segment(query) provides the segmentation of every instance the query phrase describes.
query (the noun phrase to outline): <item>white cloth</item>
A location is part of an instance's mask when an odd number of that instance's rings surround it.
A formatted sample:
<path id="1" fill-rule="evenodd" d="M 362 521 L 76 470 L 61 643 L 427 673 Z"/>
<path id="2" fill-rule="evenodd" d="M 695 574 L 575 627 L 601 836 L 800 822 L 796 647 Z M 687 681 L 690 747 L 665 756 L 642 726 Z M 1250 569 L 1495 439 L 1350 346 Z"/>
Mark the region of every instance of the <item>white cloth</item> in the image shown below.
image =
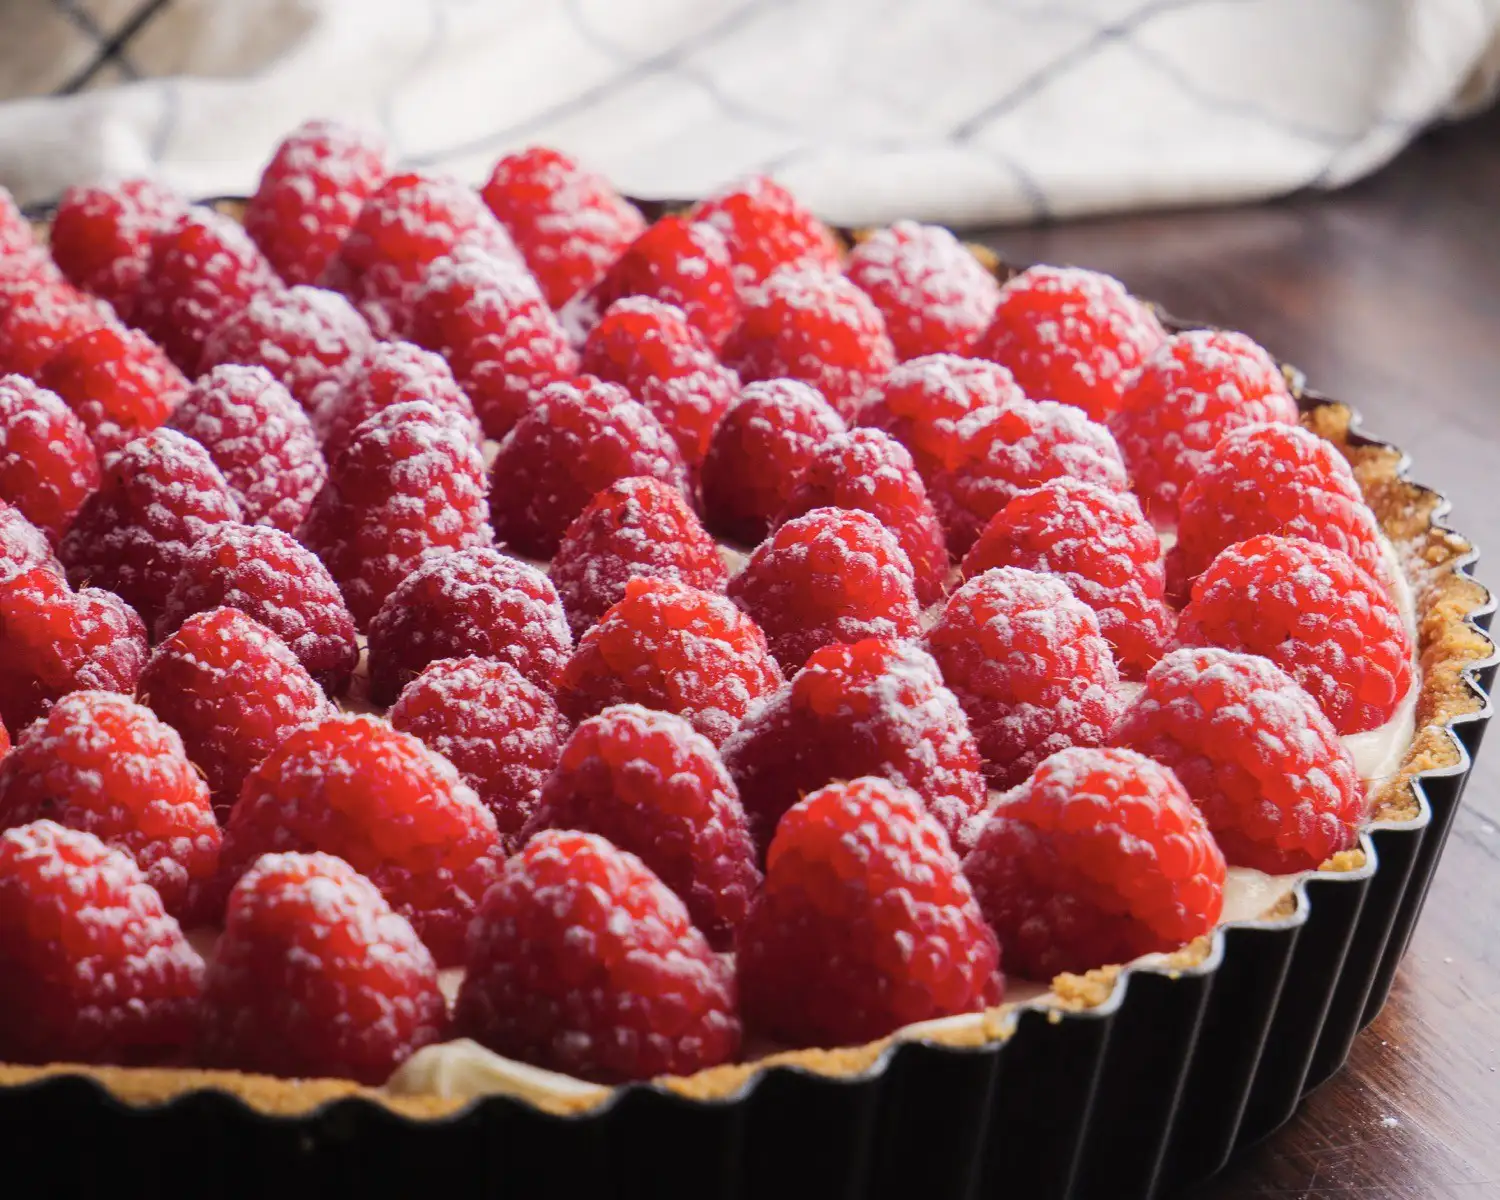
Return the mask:
<path id="1" fill-rule="evenodd" d="M 567 149 L 635 196 L 689 198 L 751 171 L 771 171 L 828 219 L 858 224 L 908 216 L 961 224 L 1246 199 L 1344 183 L 1381 165 L 1424 125 L 1487 96 L 1500 63 L 1500 0 L 167 0 L 88 91 L 0 102 L 0 180 L 27 202 L 45 201 L 75 180 L 153 172 L 192 195 L 247 193 L 280 135 L 307 117 L 324 114 L 383 127 L 404 163 L 449 170 L 477 184 L 499 154 L 535 142 Z M 85 38 L 77 9 L 90 10 L 96 34 L 141 13 L 141 0 L 9 0 L 0 7 L 0 90 L 55 88 L 92 51 L 75 47 L 49 67 L 37 38 Z"/>

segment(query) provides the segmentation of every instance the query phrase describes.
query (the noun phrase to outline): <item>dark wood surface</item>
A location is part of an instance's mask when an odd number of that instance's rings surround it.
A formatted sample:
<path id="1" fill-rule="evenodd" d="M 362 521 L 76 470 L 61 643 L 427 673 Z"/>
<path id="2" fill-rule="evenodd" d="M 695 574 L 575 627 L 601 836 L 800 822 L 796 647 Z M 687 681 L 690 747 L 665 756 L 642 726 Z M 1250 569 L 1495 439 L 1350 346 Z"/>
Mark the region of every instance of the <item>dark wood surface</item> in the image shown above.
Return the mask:
<path id="1" fill-rule="evenodd" d="M 1416 478 L 1445 492 L 1453 502 L 1452 524 L 1490 552 L 1478 578 L 1500 583 L 1500 115 L 1500 111 L 1432 133 L 1375 178 L 1335 196 L 1309 196 L 1252 208 L 1147 216 L 998 232 L 984 239 L 1012 261 L 1073 263 L 1107 270 L 1178 315 L 1242 329 L 1306 372 L 1311 385 L 1361 409 L 1368 430 L 1408 450 Z M 1355 1045 L 1348 1067 L 1311 1096 L 1288 1127 L 1240 1156 L 1219 1178 L 1193 1191 L 1192 1200 L 1400 1198 L 1500 1197 L 1500 732 L 1476 768 L 1416 934 L 1385 1011 Z"/>

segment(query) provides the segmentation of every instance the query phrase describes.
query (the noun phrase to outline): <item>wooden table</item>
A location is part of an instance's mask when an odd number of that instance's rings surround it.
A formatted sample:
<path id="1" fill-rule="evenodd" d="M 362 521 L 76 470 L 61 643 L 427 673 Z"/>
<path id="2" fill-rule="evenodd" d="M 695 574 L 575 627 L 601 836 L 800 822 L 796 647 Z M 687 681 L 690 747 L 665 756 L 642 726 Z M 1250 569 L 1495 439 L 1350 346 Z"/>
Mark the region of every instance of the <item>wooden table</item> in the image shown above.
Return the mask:
<path id="1" fill-rule="evenodd" d="M 1107 270 L 1178 315 L 1242 329 L 1306 372 L 1312 385 L 1363 410 L 1368 430 L 1408 450 L 1416 478 L 1445 492 L 1453 502 L 1452 523 L 1491 554 L 1479 578 L 1500 585 L 1500 109 L 1476 120 L 1433 132 L 1377 177 L 1336 196 L 1310 196 L 1252 208 L 1147 216 L 995 232 L 984 239 L 1011 261 L 1073 263 Z M 1480 757 L 1419 926 L 1385 1011 L 1355 1045 L 1348 1068 L 1311 1096 L 1291 1123 L 1191 1194 L 1193 1200 L 1384 1198 L 1500 1197 L 1500 733 Z"/>

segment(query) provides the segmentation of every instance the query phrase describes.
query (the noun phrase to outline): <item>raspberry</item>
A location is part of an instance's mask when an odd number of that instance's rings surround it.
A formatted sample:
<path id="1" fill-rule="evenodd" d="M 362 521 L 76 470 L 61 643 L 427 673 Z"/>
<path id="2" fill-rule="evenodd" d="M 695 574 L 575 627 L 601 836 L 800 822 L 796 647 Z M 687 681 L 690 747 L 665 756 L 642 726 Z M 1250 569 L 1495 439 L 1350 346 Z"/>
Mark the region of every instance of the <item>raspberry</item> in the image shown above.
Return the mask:
<path id="1" fill-rule="evenodd" d="M 58 540 L 83 502 L 99 486 L 100 472 L 97 457 L 83 424 L 56 394 L 20 375 L 0 376 L 0 494 L 49 539 Z"/>
<path id="2" fill-rule="evenodd" d="M 359 655 L 354 623 L 334 580 L 316 556 L 287 533 L 270 527 L 223 524 L 214 527 L 188 549 L 154 626 L 157 640 L 165 639 L 191 615 L 224 606 L 235 607 L 276 634 L 331 696 L 341 692 L 352 674 Z"/>
<path id="3" fill-rule="evenodd" d="M 1122 396 L 1121 406 L 1109 423 L 1131 472 L 1133 486 L 1149 516 L 1163 520 L 1175 518 L 1182 493 L 1221 437 L 1236 426 L 1265 421 L 1296 424 L 1297 408 L 1278 365 L 1262 348 L 1243 334 L 1214 330 L 1194 330 L 1173 336 L 1148 359 Z"/>
<path id="4" fill-rule="evenodd" d="M 349 443 L 355 430 L 371 417 L 395 405 L 419 401 L 431 404 L 461 427 L 473 442 L 479 441 L 479 423 L 472 404 L 441 357 L 406 342 L 379 342 L 351 363 L 335 386 L 320 392 L 320 406 L 310 413 L 323 445 L 325 459 L 332 466 Z"/>
<path id="5" fill-rule="evenodd" d="M 408 335 L 416 342 L 442 354 L 473 403 L 488 437 L 500 439 L 532 408 L 546 385 L 575 376 L 579 357 L 533 279 L 519 263 L 480 252 L 462 251 L 436 261 L 415 293 Z"/>
<path id="6" fill-rule="evenodd" d="M 42 567 L 61 578 L 64 569 L 53 554 L 45 535 L 27 520 L 20 510 L 0 499 L 0 582 L 32 567 Z"/>
<path id="7" fill-rule="evenodd" d="M 840 266 L 839 244 L 829 229 L 800 204 L 792 194 L 769 177 L 757 175 L 698 203 L 689 215 L 692 220 L 704 222 L 717 229 L 725 239 L 740 289 L 760 284 L 782 267 L 837 273 Z"/>
<path id="8" fill-rule="evenodd" d="M 8 189 L 0 187 L 0 258 L 24 254 L 36 248 L 35 241 L 30 225 Z"/>
<path id="9" fill-rule="evenodd" d="M 524 851 L 506 863 L 495 886 L 486 894 L 472 930 L 466 976 L 455 1007 L 455 1030 L 505 1056 L 586 1079 L 609 1083 L 691 1072 L 735 1059 L 741 1039 L 732 968 L 715 954 L 692 923 L 682 902 L 635 857 L 590 833 L 547 831 L 532 839 Z"/>
<path id="10" fill-rule="evenodd" d="M 624 596 L 626 582 L 636 576 L 672 579 L 708 592 L 723 592 L 728 576 L 724 560 L 680 490 L 655 478 L 635 477 L 617 482 L 600 491 L 569 527 L 548 570 L 576 638 Z"/>
<path id="11" fill-rule="evenodd" d="M 341 859 L 328 854 L 274 853 L 263 856 L 241 878 L 231 894 L 225 926 L 204 981 L 198 1057 L 204 1065 L 292 1077 L 345 1077 L 380 1086 L 413 1051 L 442 1037 L 447 1015 L 433 958 L 406 919 L 394 912 L 376 887 Z"/>
<path id="12" fill-rule="evenodd" d="M 964 555 L 990 520 L 1018 493 L 1066 475 L 1117 492 L 1127 491 L 1128 478 L 1120 452 L 1107 428 L 1069 406 L 1048 401 L 1017 401 L 1003 408 L 979 410 L 958 423 L 957 430 L 965 446 L 962 455 L 952 467 L 933 477 L 928 489 L 954 555 Z"/>
<path id="13" fill-rule="evenodd" d="M 85 333 L 61 346 L 38 374 L 38 382 L 55 393 L 77 414 L 101 457 L 118 450 L 134 438 L 162 425 L 188 392 L 189 382 L 158 346 L 141 332 L 108 325 Z"/>
<path id="14" fill-rule="evenodd" d="M 716 746 L 725 740 L 758 699 L 779 687 L 782 678 L 759 627 L 724 598 L 673 580 L 636 578 L 626 583 L 625 596 L 582 636 L 558 683 L 561 708 L 576 722 L 617 703 L 629 703 L 680 714 Z"/>
<path id="15" fill-rule="evenodd" d="M 1191 601 L 1183 611 L 1179 635 L 1184 646 L 1213 646 L 1260 655 L 1277 664 L 1311 694 L 1340 735 L 1371 730 L 1387 722 L 1412 684 L 1412 644 L 1399 609 L 1384 588 L 1343 552 L 1300 538 L 1261 535 L 1224 550 L 1194 585 Z"/>
<path id="16" fill-rule="evenodd" d="M 823 507 L 785 523 L 755 549 L 744 569 L 728 584 L 728 594 L 764 630 L 773 655 L 784 671 L 797 671 L 817 648 L 836 642 L 851 643 L 866 638 L 901 638 L 917 634 L 919 612 L 914 590 L 911 563 L 894 535 L 866 512 Z"/>
<path id="17" fill-rule="evenodd" d="M 917 599 L 924 605 L 939 601 L 944 596 L 950 564 L 942 529 L 908 451 L 886 433 L 873 429 L 857 429 L 828 438 L 818 449 L 798 479 L 777 519 L 778 524 L 820 508 L 839 508 L 869 512 L 894 535 L 910 562 Z"/>
<path id="18" fill-rule="evenodd" d="M 1136 678 L 1160 658 L 1173 638 L 1175 618 L 1165 603 L 1160 539 L 1133 496 L 1064 476 L 1015 496 L 989 523 L 962 562 L 965 577 L 975 576 L 995 567 L 1016 567 L 1060 577 L 1080 600 L 1094 611 L 1102 633 L 1125 672 Z"/>
<path id="19" fill-rule="evenodd" d="M 543 783 L 556 764 L 568 733 L 568 725 L 549 693 L 526 678 L 506 661 L 471 656 L 433 661 L 404 688 L 389 714 L 390 722 L 450 761 L 493 814 L 507 849 L 519 849 L 518 834 L 535 809 Z"/>
<path id="20" fill-rule="evenodd" d="M 576 293 L 593 285 L 610 265 L 645 228 L 645 221 L 635 207 L 621 197 L 602 176 L 585 169 L 562 152 L 542 147 L 532 147 L 500 158 L 481 193 L 486 204 L 506 227 L 552 307 L 557 308 Z"/>
<path id="21" fill-rule="evenodd" d="M 244 228 L 288 284 L 316 284 L 354 223 L 365 200 L 381 186 L 388 174 L 389 151 L 383 137 L 374 132 L 327 120 L 314 120 L 301 125 L 280 143 L 244 213 Z"/>
<path id="22" fill-rule="evenodd" d="M 169 425 L 205 447 L 238 502 L 244 522 L 269 525 L 288 532 L 296 530 L 326 478 L 327 469 L 310 421 L 286 389 L 260 366 L 221 365 L 199 378 L 171 415 Z"/>
<path id="23" fill-rule="evenodd" d="M 7 983 L 0 991 L 0 1059 L 15 1062 L 118 1062 L 141 1065 L 177 1059 L 194 1035 L 204 965 L 131 858 L 88 833 L 41 820 L 0 833 L 0 975 Z"/>
<path id="24" fill-rule="evenodd" d="M 845 429 L 844 422 L 811 385 L 792 380 L 773 380 L 745 385 L 737 401 L 713 431 L 701 471 L 704 508 L 711 528 L 750 547 L 759 542 L 770 531 L 770 522 L 785 505 L 795 482 L 820 445 Z"/>
<path id="25" fill-rule="evenodd" d="M 339 586 L 357 625 L 364 627 L 405 577 L 430 559 L 454 550 L 486 545 L 490 539 L 482 455 L 464 427 L 428 402 L 396 404 L 377 413 L 357 428 L 347 449 L 337 458 L 297 537 L 320 556 Z"/>
<path id="26" fill-rule="evenodd" d="M 1001 567 L 972 578 L 951 596 L 940 618 L 926 635 L 926 645 L 969 718 L 991 786 L 1004 789 L 1023 781 L 1044 758 L 1071 745 L 1094 746 L 1105 744 L 1122 706 L 1117 669 L 1093 611 L 1073 595 L 1061 579 L 1014 567 Z"/>
<path id="27" fill-rule="evenodd" d="M 69 281 L 80 289 L 108 301 L 122 320 L 130 320 L 137 292 L 149 260 L 152 238 L 157 232 L 183 216 L 187 203 L 173 190 L 154 180 L 137 178 L 106 186 L 73 186 L 64 193 L 53 216 L 50 231 L 50 247 L 53 258 Z"/>
<path id="28" fill-rule="evenodd" d="M 881 311 L 899 360 L 940 353 L 965 354 L 988 326 L 999 302 L 1000 288 L 995 276 L 946 228 L 902 220 L 857 242 L 849 256 L 847 276 L 869 295 Z"/>
<path id="29" fill-rule="evenodd" d="M 218 877 L 205 892 L 205 906 L 220 908 L 232 885 L 265 852 L 290 850 L 336 854 L 373 882 L 395 909 L 411 922 L 441 967 L 460 964 L 465 928 L 485 890 L 494 882 L 502 853 L 493 816 L 447 761 L 376 717 L 342 714 L 296 729 L 249 774 L 226 827 Z"/>
<path id="30" fill-rule="evenodd" d="M 581 355 L 581 369 L 605 381 L 621 384 L 651 412 L 675 440 L 685 462 L 693 469 L 704 460 L 712 432 L 739 392 L 737 375 L 719 363 L 709 343 L 688 323 L 681 310 L 647 297 L 634 297 L 615 302 L 589 334 Z"/>
<path id="31" fill-rule="evenodd" d="M 987 921 L 998 935 L 1008 971 L 1043 982 L 1061 974 L 1128 962 L 1144 954 L 1173 951 L 1216 926 L 1222 909 L 1225 861 L 1201 814 L 1171 771 L 1129 750 L 1071 748 L 1050 756 L 990 817 L 963 866 Z"/>
<path id="32" fill-rule="evenodd" d="M 558 383 L 546 388 L 535 407 L 511 430 L 500 446 L 490 474 L 492 517 L 497 535 L 519 553 L 538 558 L 554 555 L 568 526 L 599 491 L 624 477 L 649 476 L 685 490 L 686 474 L 678 447 L 654 416 L 618 385 L 586 380 L 580 385 Z"/>
<path id="33" fill-rule="evenodd" d="M 84 334 L 116 326 L 114 318 L 106 305 L 83 294 L 63 280 L 43 276 L 17 283 L 8 297 L 8 306 L 0 316 L 0 374 L 17 374 L 41 380 L 44 367 L 59 349 Z"/>
<path id="34" fill-rule="evenodd" d="M 370 692 L 375 704 L 391 704 L 407 683 L 434 660 L 475 655 L 507 662 L 533 683 L 549 690 L 573 648 L 565 614 L 552 584 L 540 570 L 487 547 L 476 547 L 434 557 L 407 575 L 388 597 L 369 627 Z"/>
<path id="35" fill-rule="evenodd" d="M 1354 847 L 1367 806 L 1353 758 L 1311 696 L 1268 659 L 1220 649 L 1181 648 L 1167 655 L 1148 673 L 1143 690 L 1130 702 L 1113 734 L 1114 744 L 1139 751 L 1172 770 L 1202 811 L 1228 863 L 1278 875 L 1316 868 L 1337 852 Z"/>
<path id="36" fill-rule="evenodd" d="M 973 344 L 973 354 L 1005 365 L 1028 397 L 1076 406 L 1092 419 L 1103 420 L 1118 408 L 1133 373 L 1166 341 L 1166 334 L 1152 310 L 1128 294 L 1120 282 L 1107 275 L 1076 268 L 1035 265 L 1012 277 L 1001 289 L 991 325 Z"/>
<path id="37" fill-rule="evenodd" d="M 792 807 L 783 818 L 770 847 L 765 885 L 753 904 L 736 946 L 742 1009 L 748 1028 L 794 1045 L 834 1046 L 870 1042 L 911 1023 L 983 1009 L 1000 1002 L 1003 989 L 996 938 L 986 925 L 946 834 L 913 794 L 875 777 L 823 786 Z"/>
<path id="38" fill-rule="evenodd" d="M 850 645 L 836 644 L 818 649 L 790 682 L 753 713 L 724 747 L 724 760 L 738 786 L 758 846 L 767 847 L 783 814 L 804 795 L 836 780 L 876 775 L 915 794 L 957 846 L 965 825 L 985 804 L 985 787 L 978 750 L 957 700 L 943 683 L 933 658 L 913 644 L 868 638 Z"/>
<path id="39" fill-rule="evenodd" d="M 186 756 L 180 735 L 145 708 L 123 695 L 104 691 L 76 691 L 58 700 L 44 718 L 27 728 L 0 764 L 0 826 L 9 828 L 47 817 L 69 828 L 85 830 L 133 856 L 167 911 L 187 923 L 190 886 L 211 876 L 219 860 L 220 836 L 206 785 Z"/>
<path id="40" fill-rule="evenodd" d="M 225 607 L 190 616 L 173 635 L 156 648 L 138 680 L 139 696 L 148 706 L 182 736 L 189 756 L 204 773 L 216 811 L 226 814 L 238 796 L 243 779 L 296 725 L 325 715 L 325 695 L 287 647 L 271 631 L 236 609 Z"/>
<path id="41" fill-rule="evenodd" d="M 747 382 L 785 377 L 812 383 L 844 419 L 851 420 L 870 388 L 880 382 L 895 365 L 895 356 L 881 316 L 871 300 L 848 279 L 814 270 L 784 269 L 744 295 L 743 318 L 724 345 L 722 358 Z"/>

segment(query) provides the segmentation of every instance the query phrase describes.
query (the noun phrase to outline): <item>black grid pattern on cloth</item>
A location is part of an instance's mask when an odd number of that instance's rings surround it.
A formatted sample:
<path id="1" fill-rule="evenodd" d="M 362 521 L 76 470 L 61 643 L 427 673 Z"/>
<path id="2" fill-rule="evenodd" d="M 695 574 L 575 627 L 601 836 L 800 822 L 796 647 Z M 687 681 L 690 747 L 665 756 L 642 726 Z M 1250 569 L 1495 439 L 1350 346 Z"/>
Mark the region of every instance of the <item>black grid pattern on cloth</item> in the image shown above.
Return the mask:
<path id="1" fill-rule="evenodd" d="M 83 36 L 92 40 L 96 51 L 73 74 L 54 89 L 53 95 L 69 95 L 81 91 L 104 68 L 113 64 L 127 81 L 139 79 L 141 74 L 129 57 L 130 44 L 152 21 L 171 5 L 172 0 L 140 0 L 114 29 L 105 28 L 79 0 L 51 0 L 52 4 Z"/>

